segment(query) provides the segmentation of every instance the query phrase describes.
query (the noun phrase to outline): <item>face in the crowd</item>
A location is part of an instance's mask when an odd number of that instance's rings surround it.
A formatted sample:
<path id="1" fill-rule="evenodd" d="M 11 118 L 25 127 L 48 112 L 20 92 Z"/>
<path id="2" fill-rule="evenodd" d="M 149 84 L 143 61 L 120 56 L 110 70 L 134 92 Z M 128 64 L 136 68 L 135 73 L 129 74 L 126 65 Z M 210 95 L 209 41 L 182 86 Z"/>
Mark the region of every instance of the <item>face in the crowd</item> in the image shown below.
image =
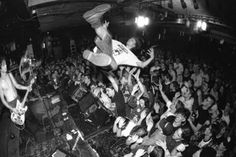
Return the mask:
<path id="1" fill-rule="evenodd" d="M 137 134 L 136 134 L 129 136 L 126 141 L 126 144 L 129 145 L 137 141 L 139 137 Z"/>
<path id="2" fill-rule="evenodd" d="M 139 102 L 140 107 L 144 108 L 145 106 L 145 101 L 142 99 L 140 99 Z"/>
<path id="3" fill-rule="evenodd" d="M 211 126 L 210 126 L 206 128 L 204 132 L 205 135 L 207 136 L 211 136 L 212 135 L 211 128 L 212 130 Z"/>
<path id="4" fill-rule="evenodd" d="M 218 107 L 217 104 L 215 104 L 210 108 L 209 113 L 213 114 L 218 111 Z"/>
<path id="5" fill-rule="evenodd" d="M 7 67 L 5 59 L 3 59 L 1 65 L 1 73 L 6 73 L 7 71 Z"/>
<path id="6" fill-rule="evenodd" d="M 87 76 L 85 76 L 84 79 L 85 84 L 89 85 L 91 82 L 90 78 Z"/>
<path id="7" fill-rule="evenodd" d="M 204 99 L 202 103 L 202 108 L 206 110 L 207 109 L 213 104 L 213 100 L 209 97 L 208 97 Z"/>
<path id="8" fill-rule="evenodd" d="M 110 88 L 106 88 L 106 94 L 110 97 L 114 97 L 115 94 L 115 90 Z"/>
<path id="9" fill-rule="evenodd" d="M 173 83 L 170 84 L 170 89 L 171 91 L 175 91 L 175 88 Z"/>
<path id="10" fill-rule="evenodd" d="M 154 64 L 156 67 L 159 66 L 159 62 L 156 60 Z"/>
<path id="11" fill-rule="evenodd" d="M 186 97 L 189 96 L 190 92 L 188 87 L 185 85 L 181 88 L 181 92 L 182 96 Z"/>
<path id="12" fill-rule="evenodd" d="M 182 129 L 180 128 L 178 129 L 174 132 L 174 133 L 172 137 L 174 140 L 181 140 L 182 138 Z"/>
<path id="13" fill-rule="evenodd" d="M 176 116 L 175 121 L 177 123 L 181 123 L 187 120 L 185 118 L 182 114 L 177 113 L 179 114 L 174 115 Z"/>
<path id="14" fill-rule="evenodd" d="M 135 47 L 136 45 L 136 40 L 133 38 L 131 38 L 127 41 L 126 46 L 130 49 L 131 49 Z"/>

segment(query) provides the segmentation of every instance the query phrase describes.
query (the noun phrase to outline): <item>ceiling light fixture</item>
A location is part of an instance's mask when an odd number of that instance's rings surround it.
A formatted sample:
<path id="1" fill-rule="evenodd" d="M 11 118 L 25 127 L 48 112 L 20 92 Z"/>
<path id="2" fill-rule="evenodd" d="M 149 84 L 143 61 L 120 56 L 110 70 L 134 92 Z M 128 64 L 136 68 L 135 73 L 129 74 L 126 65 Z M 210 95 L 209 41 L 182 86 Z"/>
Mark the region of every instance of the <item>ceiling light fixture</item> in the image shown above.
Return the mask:
<path id="1" fill-rule="evenodd" d="M 196 24 L 196 29 L 197 31 L 201 30 L 202 31 L 206 31 L 207 29 L 207 23 L 205 21 L 199 20 L 198 20 Z"/>
<path id="2" fill-rule="evenodd" d="M 145 27 L 145 26 L 149 25 L 149 23 L 150 21 L 148 17 L 143 16 L 139 16 L 135 18 L 135 22 L 138 27 L 141 28 Z"/>

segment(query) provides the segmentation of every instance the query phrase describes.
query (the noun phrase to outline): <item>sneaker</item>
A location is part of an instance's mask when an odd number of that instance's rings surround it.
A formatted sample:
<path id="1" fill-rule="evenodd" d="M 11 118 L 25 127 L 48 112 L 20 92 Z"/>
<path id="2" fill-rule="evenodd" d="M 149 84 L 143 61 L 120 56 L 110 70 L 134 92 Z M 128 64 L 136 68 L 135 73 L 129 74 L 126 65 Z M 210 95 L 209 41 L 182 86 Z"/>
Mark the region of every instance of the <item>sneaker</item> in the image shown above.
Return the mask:
<path id="1" fill-rule="evenodd" d="M 111 9 L 111 5 L 109 4 L 103 4 L 98 6 L 97 6 L 91 10 L 88 11 L 83 14 L 83 18 L 89 23 L 93 26 L 91 27 L 97 27 L 95 26 L 99 24 L 100 26 L 101 24 L 101 18 L 105 13 Z"/>
<path id="2" fill-rule="evenodd" d="M 95 65 L 101 67 L 106 67 L 110 65 L 112 61 L 112 60 L 110 56 L 104 53 L 93 53 L 92 51 L 86 50 L 83 53 L 83 58 L 89 61 Z"/>

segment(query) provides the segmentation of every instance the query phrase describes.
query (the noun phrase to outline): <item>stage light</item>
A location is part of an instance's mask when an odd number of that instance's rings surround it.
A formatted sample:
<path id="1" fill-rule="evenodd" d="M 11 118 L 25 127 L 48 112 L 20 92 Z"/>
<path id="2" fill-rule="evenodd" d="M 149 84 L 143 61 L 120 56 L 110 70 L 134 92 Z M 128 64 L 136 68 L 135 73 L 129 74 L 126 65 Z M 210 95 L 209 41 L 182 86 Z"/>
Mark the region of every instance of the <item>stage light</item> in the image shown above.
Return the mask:
<path id="1" fill-rule="evenodd" d="M 36 10 L 32 10 L 32 14 L 35 14 L 36 12 Z"/>
<path id="2" fill-rule="evenodd" d="M 201 29 L 202 21 L 200 20 L 198 21 L 197 22 L 196 26 L 199 30 L 200 27 Z"/>
<path id="3" fill-rule="evenodd" d="M 141 28 L 145 26 L 149 25 L 149 18 L 147 17 L 141 16 L 139 16 L 135 18 L 135 22 L 139 28 Z"/>
<path id="4" fill-rule="evenodd" d="M 196 30 L 206 31 L 207 29 L 207 23 L 205 21 L 199 20 L 198 20 L 196 24 Z"/>
<path id="5" fill-rule="evenodd" d="M 207 29 L 207 24 L 204 20 L 201 25 L 201 29 L 204 31 L 208 30 Z"/>

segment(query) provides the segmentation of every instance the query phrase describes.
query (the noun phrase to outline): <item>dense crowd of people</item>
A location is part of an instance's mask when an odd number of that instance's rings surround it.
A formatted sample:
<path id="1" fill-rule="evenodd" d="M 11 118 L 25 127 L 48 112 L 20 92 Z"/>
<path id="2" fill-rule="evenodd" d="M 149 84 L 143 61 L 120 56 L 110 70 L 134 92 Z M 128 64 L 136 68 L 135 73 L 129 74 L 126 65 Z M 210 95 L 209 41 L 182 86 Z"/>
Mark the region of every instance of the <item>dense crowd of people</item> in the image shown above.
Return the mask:
<path id="1" fill-rule="evenodd" d="M 78 102 L 84 93 L 90 92 L 96 100 L 100 102 L 99 104 L 109 112 L 110 116 L 115 118 L 114 124 L 112 130 L 117 137 L 126 138 L 126 145 L 130 147 L 131 152 L 123 156 L 133 156 L 137 157 L 147 155 L 154 156 L 158 154 L 161 156 L 186 156 L 197 155 L 202 157 L 207 155 L 216 156 L 233 156 L 234 135 L 235 118 L 234 115 L 235 95 L 233 92 L 233 87 L 220 71 L 209 65 L 195 62 L 192 60 L 184 60 L 180 58 L 172 56 L 165 56 L 156 49 L 153 63 L 143 69 L 129 66 L 119 66 L 117 71 L 109 72 L 101 68 L 97 67 L 80 57 L 69 57 L 64 60 L 54 61 L 48 64 L 42 64 L 38 71 L 42 86 L 47 82 L 55 89 L 68 86 L 68 83 L 80 86 L 81 92 L 71 98 Z M 88 109 L 88 114 L 94 110 Z"/>

